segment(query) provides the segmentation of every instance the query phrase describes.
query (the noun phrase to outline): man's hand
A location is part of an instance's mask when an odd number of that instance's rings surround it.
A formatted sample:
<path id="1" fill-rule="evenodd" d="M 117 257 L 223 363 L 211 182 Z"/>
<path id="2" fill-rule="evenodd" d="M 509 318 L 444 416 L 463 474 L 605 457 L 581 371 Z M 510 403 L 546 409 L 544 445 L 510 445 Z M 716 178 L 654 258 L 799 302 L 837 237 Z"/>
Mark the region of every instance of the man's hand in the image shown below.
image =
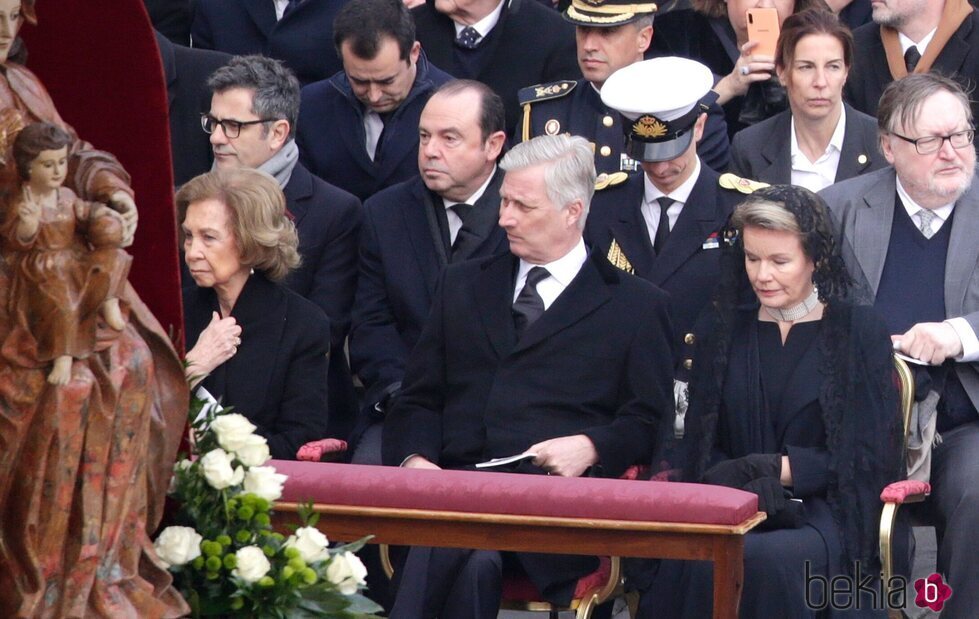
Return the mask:
<path id="1" fill-rule="evenodd" d="M 441 467 L 433 463 L 423 456 L 419 455 L 413 455 L 406 460 L 401 466 L 405 468 L 436 470 L 441 470 Z"/>
<path id="2" fill-rule="evenodd" d="M 124 230 L 122 246 L 127 247 L 132 244 L 138 221 L 138 214 L 136 205 L 132 197 L 126 192 L 120 190 L 113 192 L 109 198 L 109 205 L 122 216 L 124 224 Z"/>
<path id="3" fill-rule="evenodd" d="M 944 322 L 938 323 L 918 323 L 902 335 L 891 335 L 895 350 L 921 361 L 935 365 L 939 365 L 949 358 L 956 358 L 962 354 L 962 343 L 953 326 Z"/>
<path id="4" fill-rule="evenodd" d="M 546 440 L 530 447 L 525 451 L 534 453 L 538 456 L 533 460 L 533 464 L 546 470 L 549 474 L 570 477 L 579 477 L 591 466 L 598 462 L 598 454 L 591 440 L 586 435 L 574 435 Z"/>

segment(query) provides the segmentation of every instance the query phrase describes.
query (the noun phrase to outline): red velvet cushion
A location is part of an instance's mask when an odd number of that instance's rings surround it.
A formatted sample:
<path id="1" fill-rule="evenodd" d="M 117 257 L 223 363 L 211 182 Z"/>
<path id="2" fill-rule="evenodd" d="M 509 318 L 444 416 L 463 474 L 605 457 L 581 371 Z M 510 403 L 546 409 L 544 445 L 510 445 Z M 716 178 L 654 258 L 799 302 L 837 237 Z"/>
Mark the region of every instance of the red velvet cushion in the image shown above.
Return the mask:
<path id="1" fill-rule="evenodd" d="M 889 484 L 882 492 L 880 496 L 882 502 L 903 504 L 908 497 L 918 495 L 926 495 L 930 493 L 930 484 L 926 482 L 914 480 L 904 480 Z"/>
<path id="2" fill-rule="evenodd" d="M 757 512 L 756 494 L 729 488 L 698 484 L 651 482 L 461 471 L 435 471 L 361 465 L 279 461 L 272 461 L 278 472 L 288 475 L 282 501 L 307 501 L 343 505 L 537 516 L 565 517 L 723 525 L 739 525 Z"/>
<path id="3" fill-rule="evenodd" d="M 306 443 L 298 449 L 296 456 L 297 460 L 313 462 L 319 462 L 323 460 L 324 456 L 336 457 L 346 452 L 348 446 L 346 441 L 334 438 L 327 438 Z"/>

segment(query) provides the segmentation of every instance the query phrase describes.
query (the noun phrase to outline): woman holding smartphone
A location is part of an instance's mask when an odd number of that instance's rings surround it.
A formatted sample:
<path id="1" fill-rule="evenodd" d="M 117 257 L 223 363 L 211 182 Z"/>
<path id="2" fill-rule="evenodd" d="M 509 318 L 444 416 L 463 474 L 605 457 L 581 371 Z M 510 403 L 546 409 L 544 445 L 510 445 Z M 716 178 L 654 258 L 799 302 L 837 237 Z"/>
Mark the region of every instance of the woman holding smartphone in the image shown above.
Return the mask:
<path id="1" fill-rule="evenodd" d="M 781 23 L 793 13 L 813 7 L 829 9 L 823 0 L 709 0 L 690 0 L 694 9 L 673 11 L 657 17 L 656 34 L 647 56 L 676 55 L 697 60 L 710 67 L 716 78 L 714 89 L 719 95 L 718 102 L 725 109 L 729 135 L 787 109 L 786 93 L 775 76 L 775 58 L 771 55 L 757 53 L 759 41 L 748 40 L 748 10 L 771 9 L 777 11 L 777 22 Z"/>
<path id="2" fill-rule="evenodd" d="M 887 164 L 877 149 L 878 135 L 876 120 L 843 103 L 842 93 L 853 58 L 853 39 L 849 30 L 829 11 L 810 9 L 792 15 L 784 21 L 775 54 L 776 75 L 787 92 L 790 109 L 743 130 L 734 137 L 732 145 L 732 171 L 742 176 L 773 184 L 794 184 L 817 192 L 829 185 L 882 167 Z"/>

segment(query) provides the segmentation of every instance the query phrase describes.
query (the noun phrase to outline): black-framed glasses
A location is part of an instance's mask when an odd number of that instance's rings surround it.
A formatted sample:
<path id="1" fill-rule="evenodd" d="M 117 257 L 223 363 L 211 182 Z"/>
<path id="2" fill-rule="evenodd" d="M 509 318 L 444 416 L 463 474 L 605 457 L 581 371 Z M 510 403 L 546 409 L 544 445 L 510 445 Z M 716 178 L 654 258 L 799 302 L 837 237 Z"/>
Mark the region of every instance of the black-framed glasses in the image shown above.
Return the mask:
<path id="1" fill-rule="evenodd" d="M 921 155 L 927 155 L 935 153 L 939 151 L 947 140 L 954 149 L 961 149 L 968 146 L 972 146 L 975 133 L 975 129 L 968 129 L 943 136 L 927 136 L 913 139 L 891 131 L 891 134 L 907 142 L 914 144 L 917 153 Z"/>
<path id="2" fill-rule="evenodd" d="M 220 120 L 209 114 L 201 114 L 201 125 L 203 130 L 208 134 L 213 133 L 219 125 L 227 138 L 232 139 L 239 137 L 242 128 L 247 126 L 269 122 L 271 122 L 275 119 L 263 119 L 247 121 L 242 121 L 231 119 L 226 119 Z"/>

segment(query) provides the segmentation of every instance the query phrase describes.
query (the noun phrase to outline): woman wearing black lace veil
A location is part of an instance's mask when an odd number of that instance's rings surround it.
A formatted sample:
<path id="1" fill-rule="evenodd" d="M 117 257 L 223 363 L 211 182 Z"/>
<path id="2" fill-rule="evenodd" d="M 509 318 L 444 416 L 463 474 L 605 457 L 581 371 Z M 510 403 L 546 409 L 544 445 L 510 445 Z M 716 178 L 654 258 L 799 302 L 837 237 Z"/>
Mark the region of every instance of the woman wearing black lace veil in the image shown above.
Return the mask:
<path id="1" fill-rule="evenodd" d="M 697 334 L 683 444 L 684 461 L 667 464 L 684 468 L 684 479 L 739 488 L 759 494 L 759 509 L 769 513 L 765 525 L 746 536 L 744 588 L 740 608 L 742 617 L 804 617 L 817 615 L 806 603 L 807 576 L 824 576 L 827 586 L 809 586 L 809 605 L 827 604 L 828 582 L 834 575 L 880 575 L 877 541 L 881 489 L 899 477 L 901 468 L 901 432 L 889 334 L 871 308 L 860 305 L 831 232 L 830 216 L 823 200 L 804 188 L 777 185 L 754 193 L 735 210 L 725 234 L 722 282 Z M 640 616 L 710 617 L 710 564 L 663 562 L 652 588 L 643 595 Z M 873 600 L 860 600 L 866 613 Z"/>

